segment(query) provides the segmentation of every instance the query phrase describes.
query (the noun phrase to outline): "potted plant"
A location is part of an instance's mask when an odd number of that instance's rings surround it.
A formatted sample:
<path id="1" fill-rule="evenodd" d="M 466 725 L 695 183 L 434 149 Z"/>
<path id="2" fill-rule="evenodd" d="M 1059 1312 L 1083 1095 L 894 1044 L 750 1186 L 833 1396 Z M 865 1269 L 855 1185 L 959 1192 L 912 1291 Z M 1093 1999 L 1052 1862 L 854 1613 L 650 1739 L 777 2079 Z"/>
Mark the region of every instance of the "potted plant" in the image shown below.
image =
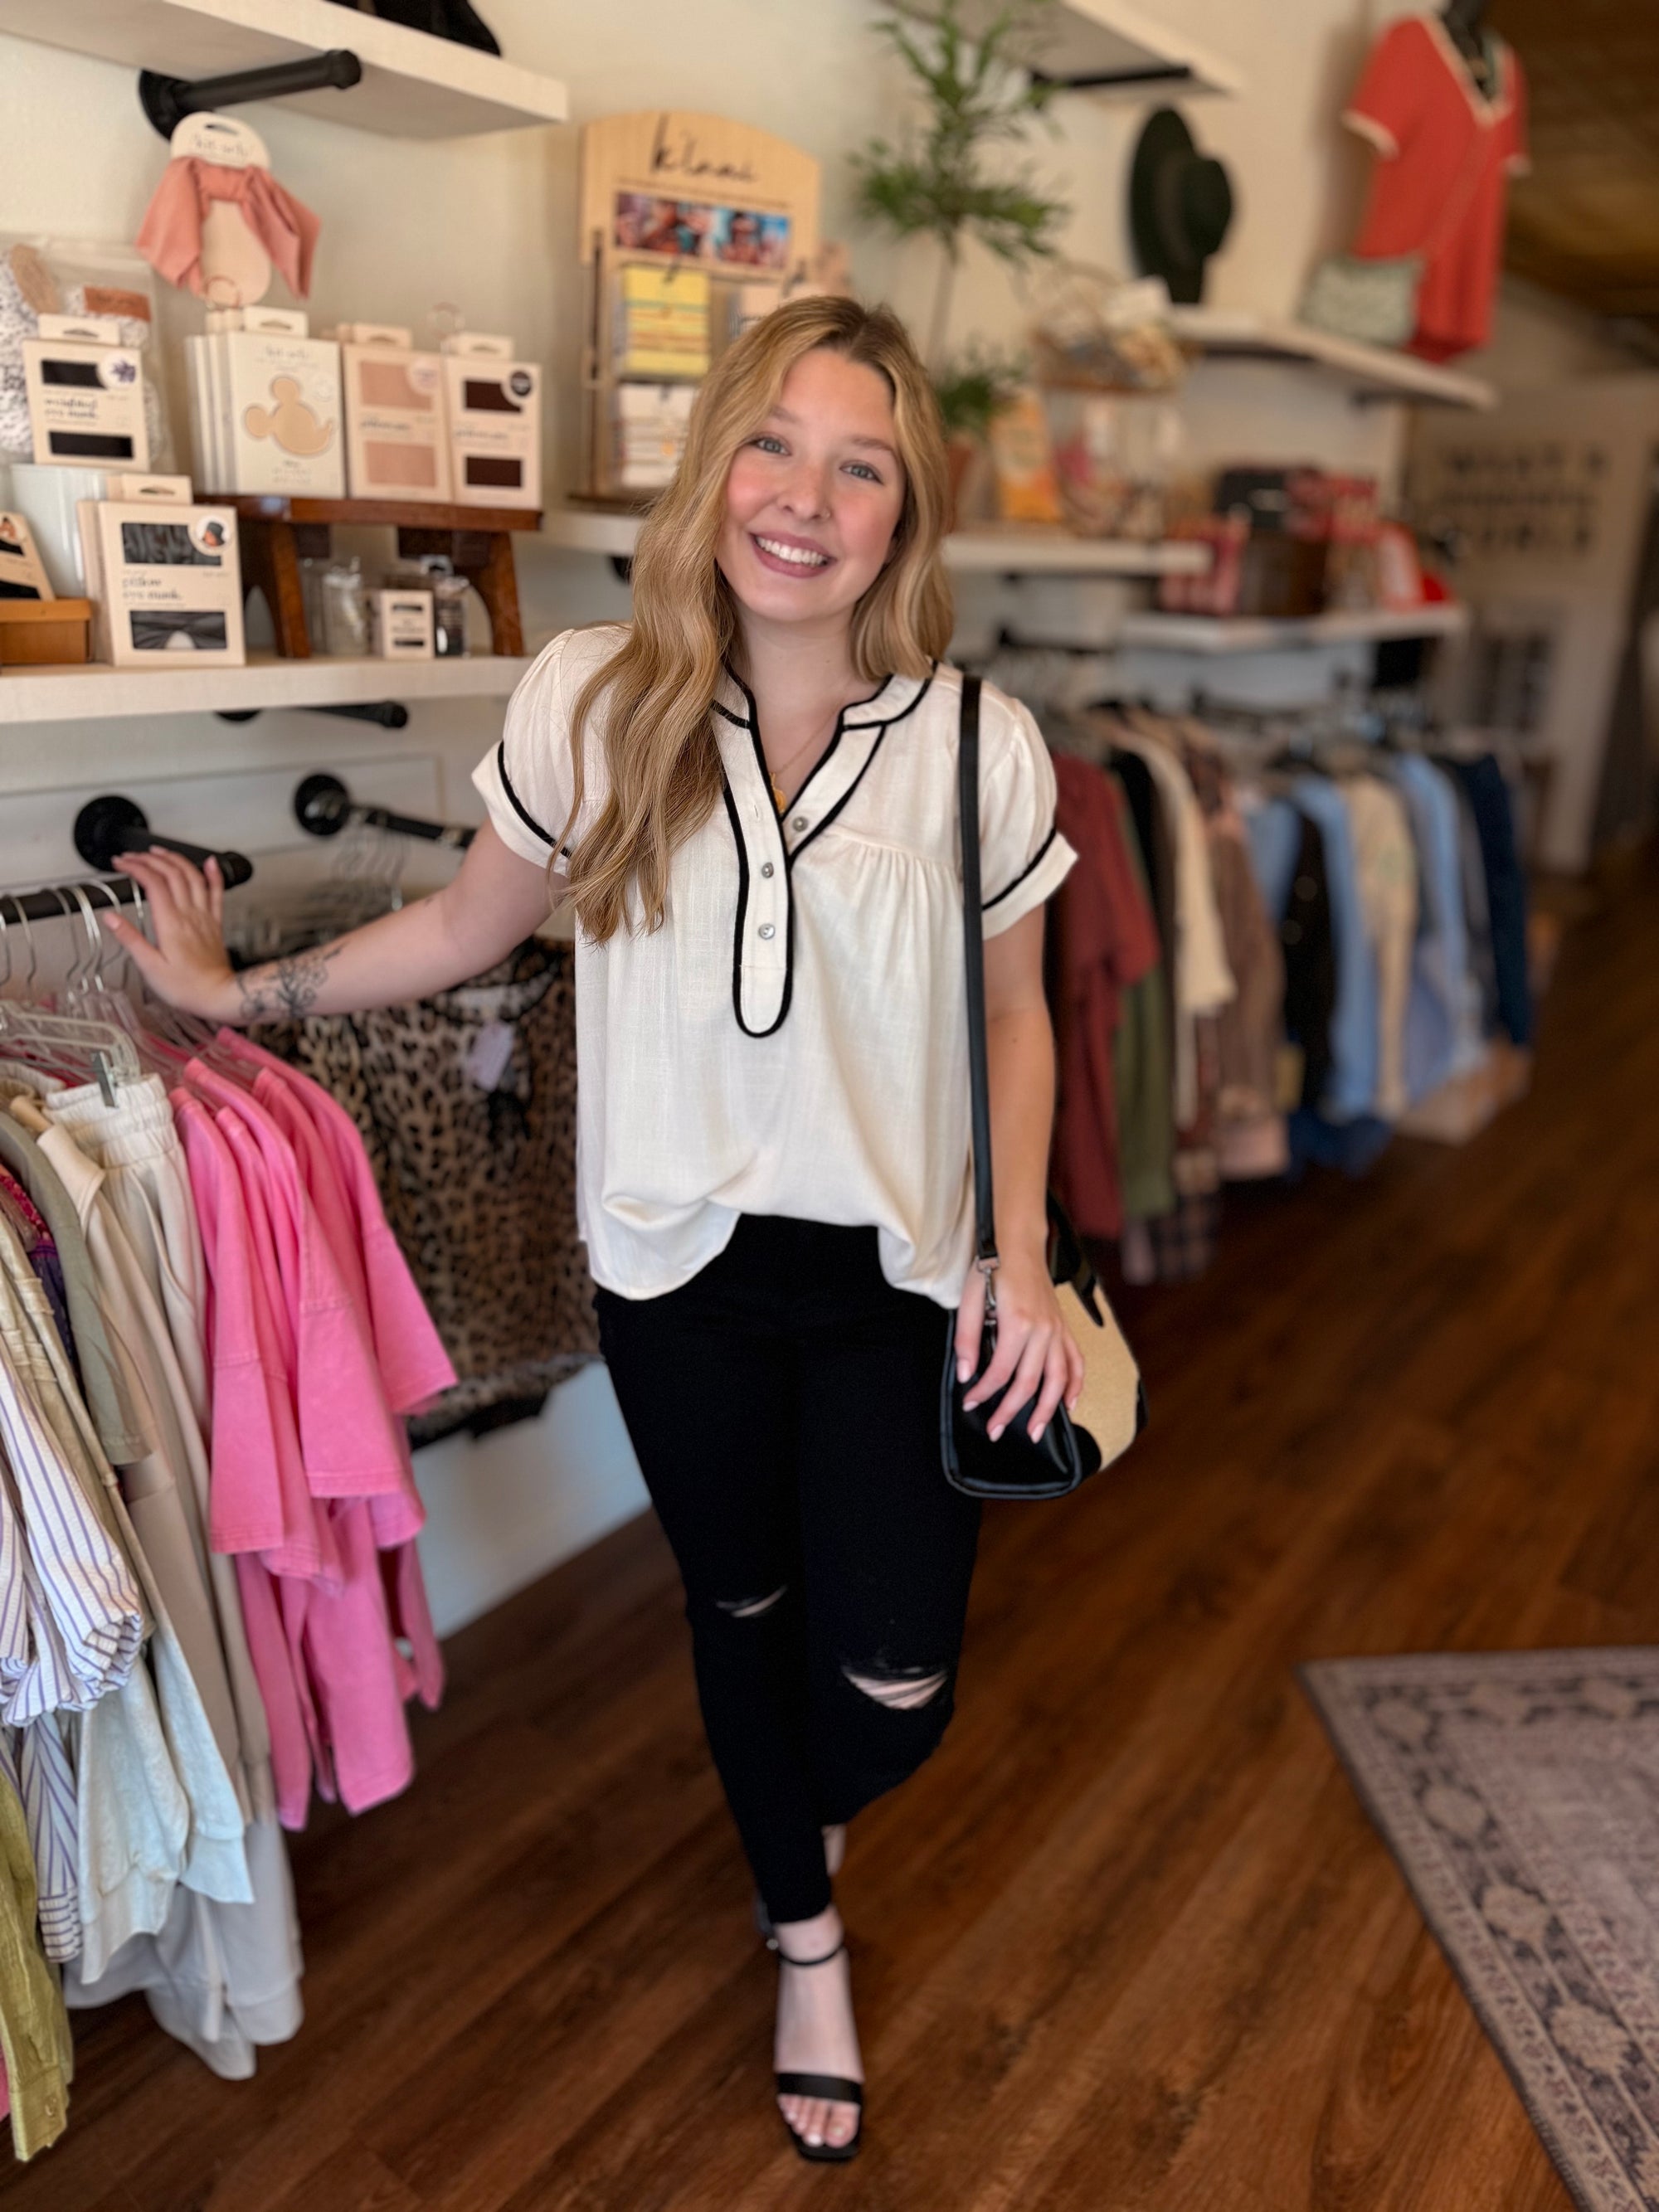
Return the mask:
<path id="1" fill-rule="evenodd" d="M 975 340 L 937 374 L 933 380 L 946 437 L 951 471 L 950 480 L 952 525 L 967 471 L 976 452 L 988 445 L 992 422 L 1026 381 L 1030 368 L 1023 355 L 1000 352 Z"/>
<path id="2" fill-rule="evenodd" d="M 924 353 L 935 377 L 942 375 L 954 283 L 969 237 L 1017 272 L 1055 252 L 1055 233 L 1070 212 L 1066 204 L 1044 194 L 1029 169 L 990 161 L 992 149 L 1021 142 L 1060 88 L 1031 72 L 1052 0 L 999 0 L 988 21 L 970 37 L 963 18 L 972 0 L 941 0 L 913 20 L 886 16 L 873 27 L 902 58 L 925 106 L 921 125 L 898 144 L 875 139 L 854 160 L 859 212 L 900 240 L 929 236 L 941 251 Z"/>

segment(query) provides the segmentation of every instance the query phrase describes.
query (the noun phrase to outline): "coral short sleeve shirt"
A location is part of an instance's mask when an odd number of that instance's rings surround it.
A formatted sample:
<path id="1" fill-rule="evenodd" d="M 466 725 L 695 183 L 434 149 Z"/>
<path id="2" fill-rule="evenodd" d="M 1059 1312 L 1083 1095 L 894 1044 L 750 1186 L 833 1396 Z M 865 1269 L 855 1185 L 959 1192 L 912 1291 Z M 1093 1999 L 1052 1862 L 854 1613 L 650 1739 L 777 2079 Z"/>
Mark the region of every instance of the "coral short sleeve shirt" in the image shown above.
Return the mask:
<path id="1" fill-rule="evenodd" d="M 665 927 L 619 933 L 604 945 L 577 937 L 578 1218 L 596 1281 L 619 1295 L 644 1299 L 679 1287 L 720 1253 L 745 1212 L 876 1228 L 886 1279 L 951 1308 L 958 1302 L 974 1248 L 957 777 L 960 675 L 942 665 L 927 678 L 893 678 L 842 714 L 829 749 L 781 819 L 773 805 L 753 700 L 728 677 L 713 708 L 723 773 L 722 804 L 674 855 Z M 564 634 L 537 659 L 509 702 L 504 736 L 473 776 L 501 840 L 527 861 L 547 865 L 571 810 L 571 709 L 586 681 L 615 651 L 623 632 L 611 625 Z M 1053 895 L 1075 858 L 1056 830 L 1054 771 L 1029 711 L 987 686 L 981 707 L 981 842 L 986 935 L 1007 928 Z M 589 723 L 579 837 L 604 800 L 604 756 Z"/>
<path id="2" fill-rule="evenodd" d="M 1507 179 L 1528 168 L 1524 78 L 1513 51 L 1502 40 L 1491 41 L 1496 77 L 1490 96 L 1482 93 L 1437 16 L 1409 16 L 1394 22 L 1379 38 L 1342 119 L 1374 145 L 1379 156 L 1355 252 L 1364 259 L 1421 254 L 1425 258 L 1412 350 L 1431 359 L 1445 359 L 1486 343 L 1502 248 Z"/>

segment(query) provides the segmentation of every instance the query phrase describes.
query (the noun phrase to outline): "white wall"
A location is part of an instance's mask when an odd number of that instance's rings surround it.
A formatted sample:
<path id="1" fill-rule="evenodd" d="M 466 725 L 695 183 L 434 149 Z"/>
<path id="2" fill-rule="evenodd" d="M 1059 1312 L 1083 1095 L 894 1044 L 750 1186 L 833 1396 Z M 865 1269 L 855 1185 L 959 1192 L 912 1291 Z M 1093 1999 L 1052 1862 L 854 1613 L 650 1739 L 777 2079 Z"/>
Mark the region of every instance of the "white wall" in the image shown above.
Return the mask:
<path id="1" fill-rule="evenodd" d="M 444 143 L 401 143 L 271 106 L 248 111 L 270 144 L 276 174 L 323 219 L 313 309 L 319 327 L 340 316 L 422 325 L 434 302 L 457 303 L 473 328 L 507 330 L 553 369 L 550 456 L 556 485 L 574 473 L 575 414 L 558 398 L 573 392 L 584 299 L 574 248 L 577 131 L 560 129 Z M 848 152 L 903 120 L 902 82 L 870 33 L 877 10 L 855 0 L 637 0 L 601 8 L 567 0 L 483 0 L 510 59 L 567 80 L 574 119 L 658 105 L 721 112 L 784 135 L 824 161 L 826 228 L 851 240 L 855 272 L 866 290 L 904 302 L 924 295 L 933 271 L 925 248 L 894 249 L 852 228 Z M 1230 162 L 1239 203 L 1233 235 L 1212 268 L 1210 296 L 1217 304 L 1289 313 L 1313 259 L 1350 234 L 1366 158 L 1333 120 L 1374 30 L 1392 6 L 1337 0 L 1147 0 L 1151 11 L 1238 63 L 1251 83 L 1245 99 L 1189 104 L 1198 138 Z M 640 1504 L 641 1492 L 602 1376 L 560 1392 L 539 1426 L 422 1454 L 419 1471 L 434 1513 L 427 1559 L 440 1622 L 449 1627 Z M 16 231 L 106 239 L 134 235 L 166 152 L 140 114 L 131 71 L 1 37 L 0 224 Z M 242 765 L 293 770 L 327 763 L 346 776 L 389 742 L 354 725 L 270 714 L 236 728 L 205 718 L 58 726 L 36 744 L 14 734 L 0 751 L 0 794 Z M 1207 447 L 1225 440 L 1230 415 L 1243 443 L 1358 465 L 1392 458 L 1395 425 L 1300 380 L 1206 369 L 1194 382 L 1194 420 L 1208 413 Z M 1054 111 L 1060 135 L 1033 157 L 1074 204 L 1069 252 L 1127 272 L 1122 181 L 1142 111 L 1072 96 Z M 526 544 L 520 562 L 531 641 L 627 605 L 607 566 Z M 436 762 L 444 811 L 477 816 L 466 771 L 499 732 L 498 705 L 421 707 L 396 748 Z M 1018 302 L 1000 268 L 971 256 L 957 300 L 957 334 L 1016 335 Z M 197 304 L 174 295 L 163 319 L 171 339 L 198 325 Z"/>

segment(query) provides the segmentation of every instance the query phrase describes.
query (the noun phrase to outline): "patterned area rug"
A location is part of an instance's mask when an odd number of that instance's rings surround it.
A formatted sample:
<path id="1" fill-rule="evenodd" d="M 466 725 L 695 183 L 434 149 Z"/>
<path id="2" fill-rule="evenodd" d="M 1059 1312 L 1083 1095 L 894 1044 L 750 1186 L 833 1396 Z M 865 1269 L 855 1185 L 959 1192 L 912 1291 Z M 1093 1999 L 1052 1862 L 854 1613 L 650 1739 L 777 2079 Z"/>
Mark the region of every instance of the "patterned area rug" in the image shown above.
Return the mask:
<path id="1" fill-rule="evenodd" d="M 1546 2148 L 1585 2212 L 1659 2212 L 1659 1650 L 1587 1649 L 1557 1652 L 1395 1657 L 1324 1662 L 1305 1668 L 1303 1679 L 1358 1791 L 1517 2087 Z"/>

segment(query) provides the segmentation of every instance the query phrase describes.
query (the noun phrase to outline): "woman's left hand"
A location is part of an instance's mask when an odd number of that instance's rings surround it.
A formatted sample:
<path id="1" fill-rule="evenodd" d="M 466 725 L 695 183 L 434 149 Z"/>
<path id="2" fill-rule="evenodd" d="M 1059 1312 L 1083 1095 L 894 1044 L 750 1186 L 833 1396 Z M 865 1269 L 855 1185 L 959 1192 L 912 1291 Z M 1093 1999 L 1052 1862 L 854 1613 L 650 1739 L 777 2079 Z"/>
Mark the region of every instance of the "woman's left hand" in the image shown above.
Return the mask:
<path id="1" fill-rule="evenodd" d="M 972 1408 L 1005 1393 L 991 1413 L 988 1434 L 995 1441 L 1030 1399 L 1036 1398 L 1028 1431 L 1034 1442 L 1042 1435 L 1063 1398 L 1069 1411 L 1075 1407 L 1085 1377 L 1083 1358 L 1065 1323 L 1042 1251 L 1005 1255 L 996 1273 L 997 1334 L 994 1357 L 963 1401 Z M 967 1280 L 959 1310 L 956 1340 L 958 1380 L 972 1378 L 979 1358 L 984 1305 L 984 1275 L 975 1267 Z"/>

